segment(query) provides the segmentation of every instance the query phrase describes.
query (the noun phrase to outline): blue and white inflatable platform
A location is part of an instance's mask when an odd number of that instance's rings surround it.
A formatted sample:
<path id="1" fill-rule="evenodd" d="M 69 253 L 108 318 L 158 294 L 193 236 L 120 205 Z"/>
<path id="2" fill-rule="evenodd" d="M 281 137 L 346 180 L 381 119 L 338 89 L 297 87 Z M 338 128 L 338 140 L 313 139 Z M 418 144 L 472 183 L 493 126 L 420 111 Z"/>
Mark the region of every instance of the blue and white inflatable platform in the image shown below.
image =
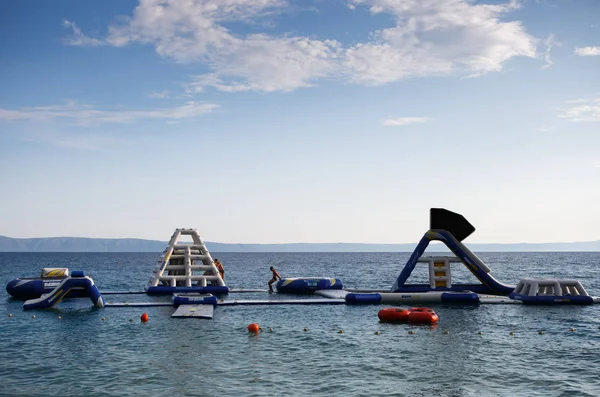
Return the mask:
<path id="1" fill-rule="evenodd" d="M 341 280 L 334 278 L 304 277 L 298 278 L 283 278 L 276 283 L 276 288 L 279 293 L 304 294 L 313 293 L 318 290 L 339 290 L 343 289 L 343 284 Z"/>
<path id="2" fill-rule="evenodd" d="M 52 291 L 67 278 L 69 277 L 69 268 L 43 268 L 40 277 L 22 277 L 9 281 L 6 287 L 7 292 L 15 299 L 20 299 L 24 300 L 37 298 Z M 68 298 L 85 296 L 85 290 L 73 289 L 67 295 Z"/>
<path id="3" fill-rule="evenodd" d="M 104 300 L 94 282 L 90 277 L 86 276 L 83 271 L 74 271 L 66 278 L 52 291 L 37 298 L 25 301 L 23 305 L 23 310 L 40 309 L 44 309 L 52 307 L 59 303 L 62 299 L 69 295 L 70 292 L 74 290 L 78 291 L 78 296 L 86 296 L 90 298 L 95 306 L 99 308 L 104 307 Z"/>

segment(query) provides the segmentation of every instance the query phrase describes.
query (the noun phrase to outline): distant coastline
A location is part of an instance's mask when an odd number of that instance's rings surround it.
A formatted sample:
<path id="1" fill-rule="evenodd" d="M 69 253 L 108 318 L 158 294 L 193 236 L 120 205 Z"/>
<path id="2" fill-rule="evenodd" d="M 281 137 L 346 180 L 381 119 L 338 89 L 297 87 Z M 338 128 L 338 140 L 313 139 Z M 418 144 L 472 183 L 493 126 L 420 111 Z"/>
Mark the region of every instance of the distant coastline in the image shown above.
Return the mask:
<path id="1" fill-rule="evenodd" d="M 110 239 L 98 238 L 66 237 L 32 238 L 13 238 L 0 236 L 0 252 L 162 252 L 166 245 L 167 241 L 123 238 Z M 248 244 L 208 242 L 205 242 L 210 252 L 250 253 L 255 252 L 412 252 L 418 242 L 398 244 L 338 243 L 295 243 L 273 244 Z M 515 243 L 499 244 L 495 243 L 485 244 L 478 243 L 469 244 L 467 238 L 466 243 L 474 252 L 600 252 L 600 240 L 584 242 L 556 243 Z M 442 252 L 449 250 L 443 245 L 438 243 L 432 246 Z"/>

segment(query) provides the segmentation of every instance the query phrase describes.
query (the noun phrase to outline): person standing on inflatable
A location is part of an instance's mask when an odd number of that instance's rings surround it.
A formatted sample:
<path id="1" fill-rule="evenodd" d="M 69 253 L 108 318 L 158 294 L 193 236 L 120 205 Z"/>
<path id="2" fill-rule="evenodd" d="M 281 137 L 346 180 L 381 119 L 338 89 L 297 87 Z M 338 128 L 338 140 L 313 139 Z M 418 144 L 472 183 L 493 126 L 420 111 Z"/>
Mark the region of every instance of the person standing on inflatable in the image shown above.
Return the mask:
<path id="1" fill-rule="evenodd" d="M 217 268 L 222 279 L 224 280 L 224 267 L 219 260 L 215 258 L 214 261 L 214 263 Z"/>
<path id="2" fill-rule="evenodd" d="M 269 288 L 269 293 L 273 293 L 274 292 L 272 286 L 272 284 L 278 280 L 278 279 L 281 280 L 281 276 L 279 274 L 272 265 L 270 268 L 270 269 L 272 272 L 272 279 L 268 282 Z"/>

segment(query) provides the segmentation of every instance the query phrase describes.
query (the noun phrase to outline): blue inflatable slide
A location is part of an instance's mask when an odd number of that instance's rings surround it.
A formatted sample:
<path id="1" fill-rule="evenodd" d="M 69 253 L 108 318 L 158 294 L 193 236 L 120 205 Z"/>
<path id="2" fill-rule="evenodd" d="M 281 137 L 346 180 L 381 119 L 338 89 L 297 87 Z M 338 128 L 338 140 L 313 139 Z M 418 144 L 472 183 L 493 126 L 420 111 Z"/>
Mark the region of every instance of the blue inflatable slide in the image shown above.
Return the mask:
<path id="1" fill-rule="evenodd" d="M 25 310 L 50 308 L 57 304 L 67 295 L 73 290 L 80 290 L 81 294 L 80 296 L 88 296 L 96 307 L 100 308 L 104 307 L 104 300 L 94 282 L 90 277 L 86 276 L 83 271 L 73 271 L 70 276 L 66 278 L 52 291 L 38 298 L 25 301 L 23 307 Z"/>

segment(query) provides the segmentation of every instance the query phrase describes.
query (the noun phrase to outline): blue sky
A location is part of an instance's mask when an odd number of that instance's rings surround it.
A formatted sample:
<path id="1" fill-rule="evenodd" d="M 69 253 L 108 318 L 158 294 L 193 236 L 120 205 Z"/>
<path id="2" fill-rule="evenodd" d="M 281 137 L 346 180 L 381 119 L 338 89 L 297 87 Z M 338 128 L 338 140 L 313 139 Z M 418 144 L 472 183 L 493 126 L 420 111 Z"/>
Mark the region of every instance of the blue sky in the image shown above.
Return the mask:
<path id="1" fill-rule="evenodd" d="M 0 192 L 0 235 L 15 237 L 62 236 L 168 238 L 175 227 L 195 227 L 209 241 L 257 243 L 304 242 L 347 242 L 400 243 L 417 241 L 427 228 L 429 207 L 444 207 L 465 215 L 478 229 L 469 242 L 550 242 L 600 240 L 600 2 L 593 0 L 570 1 L 362 0 L 233 0 L 113 1 L 5 1 L 0 3 Z"/>

